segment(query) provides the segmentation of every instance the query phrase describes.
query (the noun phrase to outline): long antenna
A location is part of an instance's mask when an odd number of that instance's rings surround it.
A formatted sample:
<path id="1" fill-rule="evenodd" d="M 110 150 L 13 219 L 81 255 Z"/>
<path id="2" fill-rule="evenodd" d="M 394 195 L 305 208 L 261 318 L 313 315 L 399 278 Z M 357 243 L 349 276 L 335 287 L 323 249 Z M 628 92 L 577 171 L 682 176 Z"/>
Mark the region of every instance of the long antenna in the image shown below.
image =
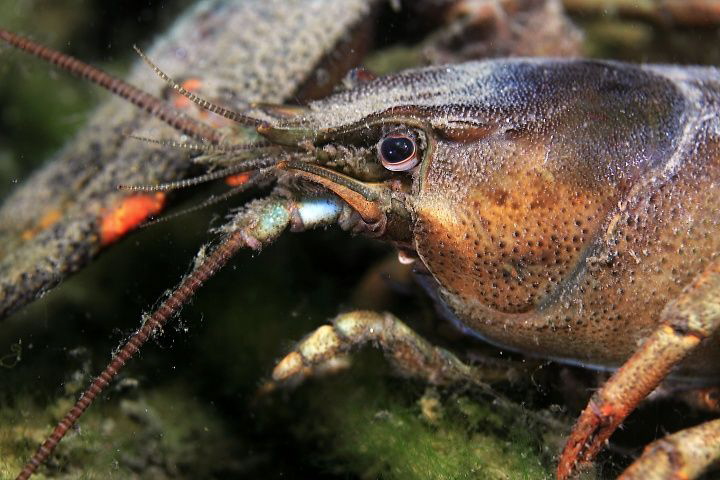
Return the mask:
<path id="1" fill-rule="evenodd" d="M 27 38 L 0 28 L 0 39 L 14 47 L 24 51 L 44 60 L 76 76 L 88 80 L 137 106 L 181 132 L 199 140 L 205 140 L 213 144 L 220 144 L 221 138 L 217 131 L 211 127 L 189 117 L 152 95 L 120 79 L 70 56 L 38 44 Z"/>
<path id="2" fill-rule="evenodd" d="M 141 58 L 155 73 L 160 78 L 176 91 L 200 107 L 211 112 L 236 122 L 243 125 L 256 127 L 267 123 L 259 119 L 230 110 L 206 100 L 187 90 L 165 73 L 136 46 L 133 47 L 135 51 Z"/>
<path id="3" fill-rule="evenodd" d="M 230 260 L 238 250 L 248 245 L 242 231 L 236 231 L 225 238 L 211 253 L 204 257 L 152 314 L 115 355 L 111 361 L 94 380 L 38 449 L 16 478 L 16 480 L 27 480 L 52 453 L 61 440 L 83 414 L 93 401 L 110 383 L 127 362 L 153 334 L 160 331 L 165 324 L 194 294 L 200 287 Z"/>

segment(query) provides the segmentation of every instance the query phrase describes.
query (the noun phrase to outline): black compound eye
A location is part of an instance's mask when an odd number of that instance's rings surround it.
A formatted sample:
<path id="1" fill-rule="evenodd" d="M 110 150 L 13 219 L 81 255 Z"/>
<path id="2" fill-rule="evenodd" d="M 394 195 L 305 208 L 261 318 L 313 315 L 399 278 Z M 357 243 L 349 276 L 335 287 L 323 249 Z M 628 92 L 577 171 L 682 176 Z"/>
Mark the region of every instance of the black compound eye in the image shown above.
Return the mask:
<path id="1" fill-rule="evenodd" d="M 381 153 L 384 160 L 388 163 L 395 164 L 403 162 L 414 155 L 415 147 L 414 142 L 409 138 L 402 136 L 384 138 L 381 144 Z"/>
<path id="2" fill-rule="evenodd" d="M 383 165 L 388 169 L 392 171 L 404 171 L 413 168 L 418 162 L 417 148 L 415 140 L 406 134 L 390 134 L 383 138 L 378 145 L 378 154 Z"/>

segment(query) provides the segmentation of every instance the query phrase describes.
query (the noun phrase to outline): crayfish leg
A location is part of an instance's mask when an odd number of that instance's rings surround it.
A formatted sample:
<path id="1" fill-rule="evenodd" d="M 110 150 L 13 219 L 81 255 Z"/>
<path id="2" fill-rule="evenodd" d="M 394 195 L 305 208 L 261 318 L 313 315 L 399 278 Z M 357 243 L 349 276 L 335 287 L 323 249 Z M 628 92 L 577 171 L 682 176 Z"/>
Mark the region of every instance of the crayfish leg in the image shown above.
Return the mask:
<path id="1" fill-rule="evenodd" d="M 272 375 L 274 383 L 299 383 L 305 379 L 327 370 L 327 365 L 340 365 L 347 352 L 368 342 L 379 347 L 394 366 L 404 375 L 422 379 L 432 384 L 443 385 L 461 382 L 470 382 L 476 384 L 483 384 L 481 370 L 464 363 L 453 354 L 446 350 L 433 345 L 416 333 L 403 322 L 391 314 L 368 311 L 352 311 L 337 316 L 330 325 L 321 326 L 298 343 L 275 367 Z"/>
<path id="2" fill-rule="evenodd" d="M 606 383 L 591 399 L 577 421 L 561 455 L 557 473 L 559 479 L 564 480 L 574 475 L 581 465 L 591 461 L 614 431 L 645 397 L 653 391 L 675 366 L 699 345 L 701 341 L 720 329 L 720 262 L 715 261 L 690 284 L 678 298 L 668 304 L 662 312 L 660 325 L 634 354 Z M 720 457 L 720 449 L 716 444 L 713 459 Z"/>
<path id="3" fill-rule="evenodd" d="M 689 479 L 698 478 L 709 465 L 720 459 L 720 418 L 667 436 L 648 445 L 639 459 L 638 459 L 622 473 L 618 480 L 635 480 L 676 478 Z"/>

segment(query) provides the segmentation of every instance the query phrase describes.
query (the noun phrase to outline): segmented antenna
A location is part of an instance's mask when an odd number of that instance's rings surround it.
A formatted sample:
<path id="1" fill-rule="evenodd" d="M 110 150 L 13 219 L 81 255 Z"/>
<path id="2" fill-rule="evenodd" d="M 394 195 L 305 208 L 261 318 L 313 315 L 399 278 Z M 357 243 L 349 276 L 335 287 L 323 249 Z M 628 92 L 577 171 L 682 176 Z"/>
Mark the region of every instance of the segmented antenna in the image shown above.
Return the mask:
<path id="1" fill-rule="evenodd" d="M 279 161 L 269 158 L 257 158 L 243 161 L 235 165 L 194 177 L 181 180 L 163 183 L 155 185 L 119 185 L 118 189 L 122 190 L 152 192 L 163 191 L 169 191 L 189 187 L 208 182 L 240 173 L 249 172 L 273 166 Z"/>
<path id="2" fill-rule="evenodd" d="M 184 278 L 176 288 L 130 338 L 98 377 L 94 380 L 60 422 L 24 467 L 16 480 L 27 480 L 52 453 L 61 440 L 93 402 L 96 397 L 106 388 L 130 358 L 134 356 L 148 339 L 157 332 L 161 332 L 164 325 L 194 294 L 199 288 L 231 259 L 237 251 L 248 245 L 242 232 L 236 231 L 228 236 L 208 255 L 200 261 L 189 275 Z"/>
<path id="3" fill-rule="evenodd" d="M 267 122 L 230 110 L 216 104 L 210 102 L 187 90 L 166 74 L 153 62 L 135 45 L 132 45 L 135 51 L 148 66 L 163 80 L 176 91 L 200 107 L 211 112 L 236 122 L 242 125 L 254 127 L 267 124 Z"/>
<path id="4" fill-rule="evenodd" d="M 14 47 L 40 58 L 74 75 L 87 80 L 105 89 L 137 106 L 181 132 L 199 140 L 205 140 L 214 144 L 220 143 L 221 138 L 217 131 L 209 126 L 185 115 L 156 97 L 126 82 L 99 69 L 67 55 L 36 43 L 29 39 L 0 28 L 0 39 Z"/>
<path id="5" fill-rule="evenodd" d="M 242 144 L 217 144 L 211 145 L 199 143 L 182 142 L 161 140 L 132 134 L 128 132 L 127 137 L 136 140 L 165 147 L 196 151 L 200 151 L 209 154 L 218 154 L 245 152 L 251 152 L 277 146 L 269 142 L 261 142 Z"/>
<path id="6" fill-rule="evenodd" d="M 189 207 L 145 222 L 136 228 L 144 228 L 171 220 L 203 209 L 217 204 L 260 184 L 268 176 L 259 171 L 244 183 L 234 187 L 223 193 L 211 195 L 200 203 Z"/>

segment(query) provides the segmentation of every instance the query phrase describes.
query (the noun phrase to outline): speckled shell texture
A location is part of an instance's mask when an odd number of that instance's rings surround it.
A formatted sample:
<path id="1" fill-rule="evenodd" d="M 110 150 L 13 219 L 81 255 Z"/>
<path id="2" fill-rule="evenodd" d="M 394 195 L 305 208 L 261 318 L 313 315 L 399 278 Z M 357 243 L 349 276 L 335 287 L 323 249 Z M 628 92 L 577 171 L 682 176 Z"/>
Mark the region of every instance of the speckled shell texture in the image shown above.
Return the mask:
<path id="1" fill-rule="evenodd" d="M 720 73 L 717 69 L 630 65 L 611 62 L 518 59 L 473 63 L 405 72 L 314 104 L 318 126 L 367 121 L 369 117 L 390 115 L 391 111 L 411 111 L 432 130 L 430 150 L 414 182 L 414 239 L 417 252 L 438 283 L 440 294 L 464 328 L 503 346 L 532 354 L 594 365 L 617 366 L 627 359 L 658 324 L 661 310 L 720 253 Z M 714 377 L 720 369 L 718 338 L 712 338 L 677 371 L 680 376 Z"/>

